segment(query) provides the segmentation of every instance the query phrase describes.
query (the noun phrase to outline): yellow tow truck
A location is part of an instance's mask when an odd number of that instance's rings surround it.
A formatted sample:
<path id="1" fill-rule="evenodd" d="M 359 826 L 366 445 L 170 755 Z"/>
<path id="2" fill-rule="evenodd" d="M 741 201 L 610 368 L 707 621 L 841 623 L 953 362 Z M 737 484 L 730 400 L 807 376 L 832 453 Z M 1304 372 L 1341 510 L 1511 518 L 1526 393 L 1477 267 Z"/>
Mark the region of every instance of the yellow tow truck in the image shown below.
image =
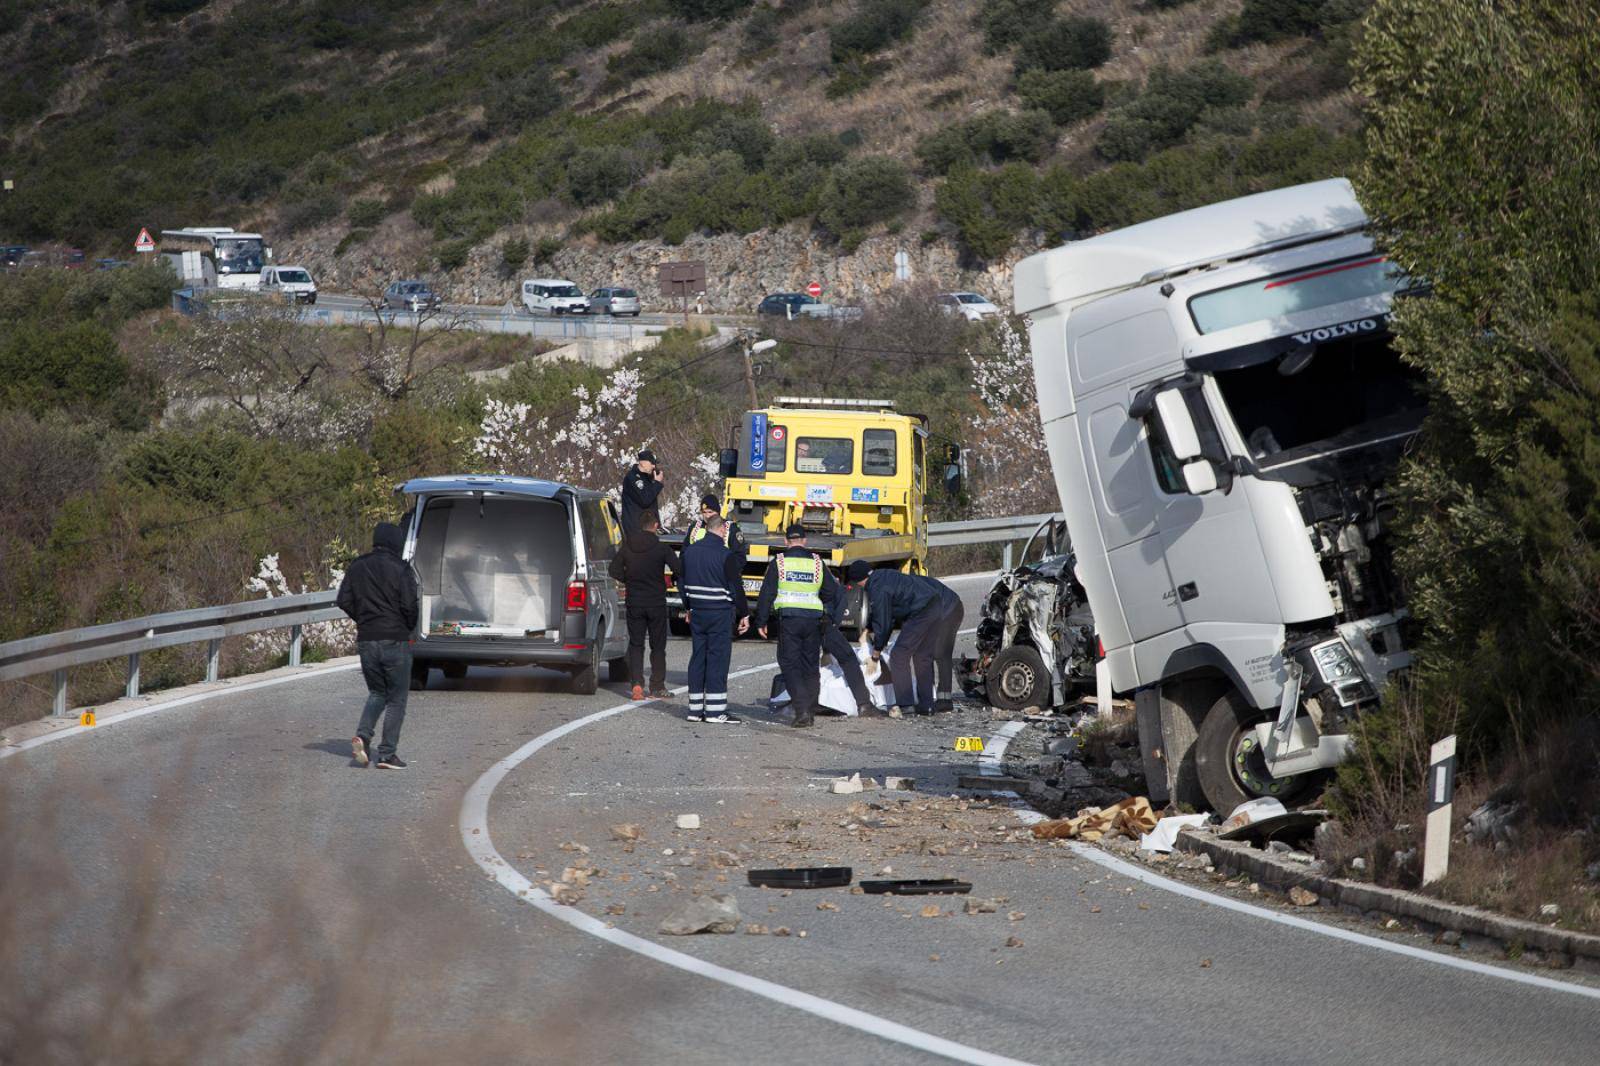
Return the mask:
<path id="1" fill-rule="evenodd" d="M 910 573 L 927 573 L 927 420 L 923 415 L 898 413 L 892 401 L 783 396 L 766 409 L 747 411 L 733 431 L 732 446 L 719 454 L 725 518 L 737 524 L 749 550 L 742 582 L 752 606 L 771 556 L 784 550 L 784 530 L 796 521 L 808 530 L 807 544 L 842 578 L 842 570 L 857 560 Z M 847 603 L 845 626 L 857 627 L 861 612 L 858 592 Z M 946 477 L 945 489 L 959 492 L 958 467 Z"/>

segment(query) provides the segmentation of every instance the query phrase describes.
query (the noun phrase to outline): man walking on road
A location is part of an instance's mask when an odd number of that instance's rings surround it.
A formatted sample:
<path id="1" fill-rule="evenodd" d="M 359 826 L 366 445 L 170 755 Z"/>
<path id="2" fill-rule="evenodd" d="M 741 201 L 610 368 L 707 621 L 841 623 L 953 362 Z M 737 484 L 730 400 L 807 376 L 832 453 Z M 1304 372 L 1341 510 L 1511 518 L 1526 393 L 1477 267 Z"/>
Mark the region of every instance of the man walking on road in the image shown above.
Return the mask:
<path id="1" fill-rule="evenodd" d="M 688 670 L 689 708 L 687 720 L 721 724 L 738 723 L 741 719 L 727 712 L 727 682 L 735 624 L 742 635 L 748 628 L 748 612 L 736 565 L 729 563 L 738 559 L 725 545 L 726 523 L 719 515 L 707 521 L 706 535 L 683 550 L 682 587 L 691 627 L 692 647 Z"/>
<path id="2" fill-rule="evenodd" d="M 898 704 L 903 713 L 912 709 L 920 715 L 932 714 L 935 704 L 934 664 L 938 661 L 941 686 L 941 710 L 954 708 L 949 698 L 954 669 L 950 661 L 963 612 L 959 597 L 947 586 L 931 578 L 885 569 L 873 569 L 865 561 L 856 561 L 846 573 L 851 585 L 865 581 L 873 658 L 878 659 L 896 627 L 901 631 L 889 659 Z"/>
<path id="3" fill-rule="evenodd" d="M 408 765 L 398 756 L 397 747 L 405 715 L 412 664 L 410 645 L 418 620 L 418 591 L 413 568 L 402 558 L 404 535 L 398 526 L 385 522 L 375 527 L 372 551 L 352 561 L 340 585 L 335 604 L 356 622 L 359 658 L 368 694 L 351 747 L 356 765 L 367 767 L 372 739 L 381 714 L 384 732 L 376 753 L 378 769 L 404 769 Z"/>
<path id="4" fill-rule="evenodd" d="M 638 530 L 640 519 L 645 511 L 655 509 L 657 500 L 663 488 L 663 474 L 652 451 L 646 449 L 639 452 L 635 463 L 624 475 L 621 486 L 621 523 L 624 534 Z"/>
<path id="5" fill-rule="evenodd" d="M 625 534 L 622 547 L 609 566 L 610 575 L 625 586 L 626 594 L 626 617 L 629 637 L 628 658 L 633 700 L 645 699 L 643 660 L 647 636 L 650 647 L 650 697 L 666 698 L 666 645 L 669 628 L 669 611 L 666 600 L 666 574 L 668 570 L 681 582 L 682 574 L 676 551 L 659 540 L 659 519 L 654 511 L 645 511 L 640 520 L 641 530 Z"/>

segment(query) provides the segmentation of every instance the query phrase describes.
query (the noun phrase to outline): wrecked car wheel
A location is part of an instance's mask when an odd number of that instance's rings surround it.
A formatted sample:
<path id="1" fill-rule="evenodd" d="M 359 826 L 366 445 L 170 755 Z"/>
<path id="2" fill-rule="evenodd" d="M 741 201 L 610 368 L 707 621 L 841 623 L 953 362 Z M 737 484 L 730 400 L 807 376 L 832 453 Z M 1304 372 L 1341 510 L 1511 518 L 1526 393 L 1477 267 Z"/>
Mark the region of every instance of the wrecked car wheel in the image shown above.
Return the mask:
<path id="1" fill-rule="evenodd" d="M 1006 710 L 1019 710 L 1030 706 L 1045 707 L 1050 703 L 1051 680 L 1043 659 L 1034 648 L 1024 645 L 1011 645 L 1000 652 L 992 662 L 986 680 L 988 699 L 991 705 Z"/>
<path id="2" fill-rule="evenodd" d="M 1214 811 L 1225 816 L 1241 803 L 1268 795 L 1286 803 L 1305 789 L 1310 782 L 1308 774 L 1277 779 L 1268 771 L 1255 734 L 1255 726 L 1274 717 L 1267 712 L 1250 707 L 1238 693 L 1230 691 L 1215 702 L 1202 722 L 1194 747 L 1197 775 L 1206 800 Z"/>

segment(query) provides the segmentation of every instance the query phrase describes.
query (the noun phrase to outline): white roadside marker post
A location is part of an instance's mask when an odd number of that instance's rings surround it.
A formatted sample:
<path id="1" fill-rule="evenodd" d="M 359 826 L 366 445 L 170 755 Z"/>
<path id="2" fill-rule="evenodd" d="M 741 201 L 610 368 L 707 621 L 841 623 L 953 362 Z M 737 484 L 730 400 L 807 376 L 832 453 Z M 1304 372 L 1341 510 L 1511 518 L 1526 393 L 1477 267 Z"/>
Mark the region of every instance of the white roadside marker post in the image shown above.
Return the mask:
<path id="1" fill-rule="evenodd" d="M 1453 803 L 1454 780 L 1456 764 L 1456 735 L 1451 735 L 1436 743 L 1431 748 L 1428 781 L 1429 793 L 1424 845 L 1422 883 L 1426 885 L 1442 879 L 1447 872 Z"/>

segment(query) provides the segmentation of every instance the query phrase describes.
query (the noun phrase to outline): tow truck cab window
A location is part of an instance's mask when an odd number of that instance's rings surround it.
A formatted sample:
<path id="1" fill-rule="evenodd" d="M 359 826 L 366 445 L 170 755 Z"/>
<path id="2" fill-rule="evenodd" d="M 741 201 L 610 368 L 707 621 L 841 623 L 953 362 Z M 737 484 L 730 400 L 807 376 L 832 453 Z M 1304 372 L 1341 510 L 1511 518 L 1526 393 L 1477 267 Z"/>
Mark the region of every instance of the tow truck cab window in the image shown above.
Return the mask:
<path id="1" fill-rule="evenodd" d="M 897 433 L 891 429 L 866 429 L 863 434 L 863 475 L 894 477 L 897 472 Z"/>
<path id="2" fill-rule="evenodd" d="M 795 472 L 800 473 L 837 474 L 847 475 L 853 473 L 854 441 L 848 438 L 800 437 L 795 442 Z"/>
<path id="3" fill-rule="evenodd" d="M 767 436 L 765 470 L 770 473 L 781 473 L 787 471 L 786 452 L 788 436 L 786 426 L 770 423 Z"/>
<path id="4" fill-rule="evenodd" d="M 924 466 L 924 445 L 923 434 L 913 431 L 913 477 L 915 484 L 920 486 L 923 482 L 925 473 Z"/>

